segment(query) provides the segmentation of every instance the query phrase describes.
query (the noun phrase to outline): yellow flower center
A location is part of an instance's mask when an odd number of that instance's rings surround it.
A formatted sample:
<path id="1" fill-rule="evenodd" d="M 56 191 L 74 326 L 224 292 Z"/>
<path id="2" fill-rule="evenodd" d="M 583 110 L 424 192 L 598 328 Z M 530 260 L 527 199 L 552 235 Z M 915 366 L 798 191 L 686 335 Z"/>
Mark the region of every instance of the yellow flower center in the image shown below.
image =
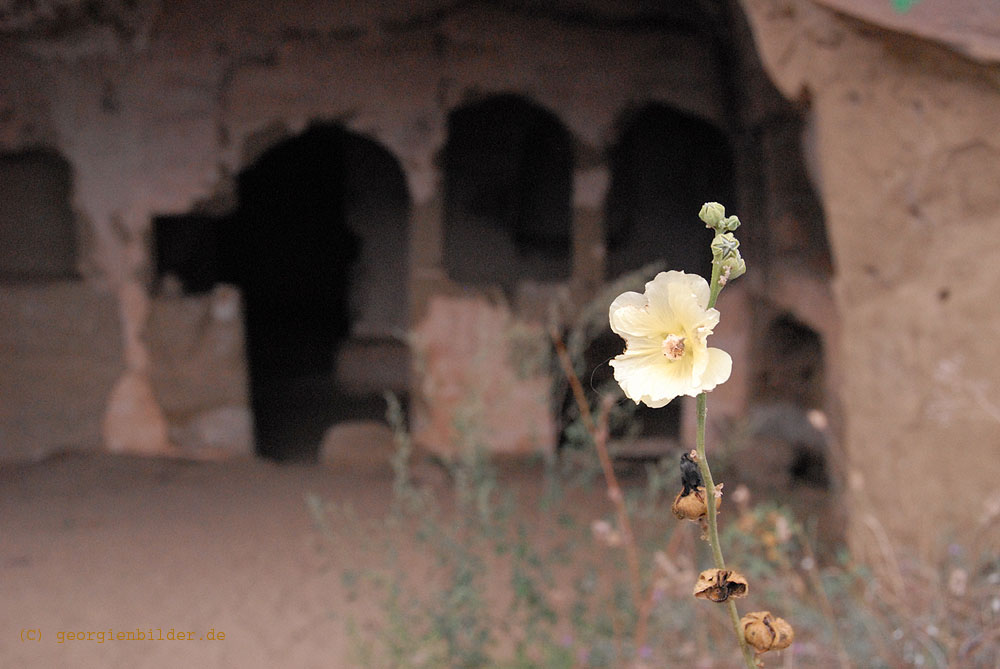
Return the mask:
<path id="1" fill-rule="evenodd" d="M 661 349 L 664 356 L 671 360 L 678 360 L 684 355 L 685 349 L 685 338 L 674 334 L 668 334 L 663 341 L 661 345 Z"/>

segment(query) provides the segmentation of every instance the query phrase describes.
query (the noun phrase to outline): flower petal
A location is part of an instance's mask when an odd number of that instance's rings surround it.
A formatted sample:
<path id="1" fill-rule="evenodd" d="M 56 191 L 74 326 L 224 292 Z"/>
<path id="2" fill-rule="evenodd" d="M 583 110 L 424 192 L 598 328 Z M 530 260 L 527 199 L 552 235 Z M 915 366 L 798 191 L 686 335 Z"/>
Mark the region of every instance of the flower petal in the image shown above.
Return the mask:
<path id="1" fill-rule="evenodd" d="M 625 292 L 613 301 L 609 310 L 609 318 L 612 331 L 626 339 L 634 337 L 649 337 L 659 335 L 659 329 L 655 320 L 649 313 L 647 300 L 644 296 L 634 292 Z"/>
<path id="2" fill-rule="evenodd" d="M 710 363 L 710 357 L 708 353 L 708 348 L 705 344 L 704 339 L 700 337 L 692 337 L 691 346 L 691 365 L 692 383 L 698 385 Z"/>
<path id="3" fill-rule="evenodd" d="M 732 368 L 732 358 L 728 353 L 719 349 L 709 347 L 707 351 L 708 363 L 705 369 L 702 373 L 699 385 L 703 391 L 709 391 L 713 389 L 718 385 L 728 380 L 731 374 Z"/>
<path id="4" fill-rule="evenodd" d="M 628 351 L 612 360 L 610 364 L 614 369 L 614 375 L 627 397 L 638 403 L 641 402 L 652 408 L 662 407 L 678 396 L 683 395 L 697 395 L 697 388 L 692 388 L 691 356 L 686 356 L 680 360 L 672 361 L 666 359 L 656 350 L 650 353 L 636 354 Z"/>
<path id="5" fill-rule="evenodd" d="M 681 271 L 659 272 L 652 281 L 646 282 L 645 295 L 649 305 L 649 309 L 661 326 L 662 334 L 666 334 L 672 332 L 677 333 L 681 326 L 680 322 L 671 307 L 669 296 L 673 286 L 680 282 Z"/>
<path id="6" fill-rule="evenodd" d="M 661 272 L 654 280 L 659 279 L 659 283 L 664 286 L 668 285 L 676 287 L 684 286 L 694 297 L 696 302 L 703 311 L 707 307 L 710 297 L 710 288 L 706 280 L 699 275 L 686 273 L 674 270 L 667 272 Z M 648 294 L 648 288 L 649 284 L 647 284 L 647 297 L 654 302 L 654 298 Z"/>
<path id="7" fill-rule="evenodd" d="M 677 282 L 672 285 L 668 295 L 672 312 L 680 322 L 684 325 L 689 337 L 697 337 L 702 343 L 719 321 L 720 314 L 715 308 L 706 309 L 707 301 L 701 302 L 699 295 L 691 288 L 700 284 L 688 282 Z"/>
<path id="8" fill-rule="evenodd" d="M 703 308 L 707 308 L 709 303 L 711 292 L 709 284 L 702 276 L 695 274 L 686 274 L 682 273 L 689 287 L 696 297 L 699 304 Z"/>

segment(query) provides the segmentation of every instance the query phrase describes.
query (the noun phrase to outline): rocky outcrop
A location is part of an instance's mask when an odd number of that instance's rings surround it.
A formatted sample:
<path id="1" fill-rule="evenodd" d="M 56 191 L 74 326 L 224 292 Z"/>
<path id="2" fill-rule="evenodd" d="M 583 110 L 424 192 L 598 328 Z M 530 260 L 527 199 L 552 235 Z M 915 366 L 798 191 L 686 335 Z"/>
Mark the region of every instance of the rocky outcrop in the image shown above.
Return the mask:
<path id="1" fill-rule="evenodd" d="M 866 26 L 813 4 L 775 0 L 746 0 L 745 5 L 765 67 L 787 98 L 808 100 L 820 185 L 837 274 L 833 288 L 841 325 L 837 350 L 844 413 L 850 536 L 859 552 L 874 544 L 873 525 L 881 525 L 892 540 L 931 555 L 943 536 L 968 536 L 977 531 L 974 520 L 996 489 L 994 468 L 980 465 L 996 461 L 999 412 L 995 401 L 1000 360 L 992 335 L 1000 326 L 993 289 L 1000 277 L 1000 97 L 1000 67 L 973 62 L 931 42 Z"/>

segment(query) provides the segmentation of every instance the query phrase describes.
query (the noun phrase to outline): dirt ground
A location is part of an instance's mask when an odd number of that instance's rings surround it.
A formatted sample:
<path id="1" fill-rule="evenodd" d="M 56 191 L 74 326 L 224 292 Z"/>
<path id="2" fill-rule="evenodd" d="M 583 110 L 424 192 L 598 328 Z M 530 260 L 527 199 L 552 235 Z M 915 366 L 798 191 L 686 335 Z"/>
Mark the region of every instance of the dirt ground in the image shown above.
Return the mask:
<path id="1" fill-rule="evenodd" d="M 379 602 L 359 595 L 343 577 L 347 572 L 387 565 L 394 559 L 428 568 L 426 555 L 380 553 L 378 547 L 386 544 L 393 475 L 386 463 L 310 464 L 281 465 L 261 460 L 196 461 L 75 453 L 31 463 L 2 465 L 0 475 L 0 667 L 131 667 L 354 667 L 348 622 L 367 626 L 380 615 Z M 516 487 L 522 509 L 531 509 L 544 481 L 540 466 L 507 467 L 502 476 Z M 311 493 L 338 511 L 328 515 L 328 534 L 319 531 L 305 499 Z M 578 511 L 593 503 L 595 518 L 607 511 L 607 499 L 597 493 L 571 502 Z"/>
<path id="2" fill-rule="evenodd" d="M 0 667 L 32 668 L 317 667 L 359 667 L 356 629 L 367 638 L 378 636 L 385 603 L 346 575 L 377 572 L 403 573 L 426 594 L 441 585 L 433 549 L 397 540 L 401 529 L 389 522 L 394 480 L 386 460 L 281 465 L 258 459 L 199 461 L 74 452 L 33 463 L 0 465 Z M 616 549 L 596 547 L 590 538 L 590 520 L 606 517 L 612 507 L 601 484 L 562 492 L 557 510 L 542 510 L 545 478 L 541 465 L 510 461 L 499 466 L 500 485 L 517 495 L 518 520 L 530 528 L 533 546 L 555 541 L 563 509 L 571 512 L 591 564 L 601 573 L 622 577 Z M 413 473 L 445 498 L 452 485 L 441 471 L 424 464 Z M 804 633 L 800 666 L 836 666 Z M 485 598 L 494 606 L 504 591 L 504 578 L 489 565 Z M 569 579 L 558 579 L 549 594 L 557 607 L 565 608 L 573 602 Z M 321 529 L 310 510 L 309 497 L 324 501 L 326 527 Z M 676 547 L 689 553 L 696 536 L 694 525 Z M 683 651 L 688 657 L 714 655 L 700 638 L 699 649 Z M 694 576 L 681 577 L 684 600 Z M 725 635 L 725 619 L 720 609 L 715 625 Z M 623 485 L 638 484 L 641 476 L 625 477 Z M 508 641 L 524 629 L 501 632 Z"/>
<path id="3" fill-rule="evenodd" d="M 319 465 L 278 465 L 258 460 L 208 462 L 73 453 L 33 464 L 3 466 L 0 476 L 0 666 L 26 668 L 79 667 L 347 667 L 344 613 L 364 618 L 366 601 L 347 602 L 340 571 L 363 560 L 349 525 L 335 528 L 344 545 L 320 544 L 305 501 L 306 492 L 356 509 L 360 519 L 384 516 L 390 500 L 391 474 L 384 469 L 352 472 Z M 182 633 L 183 640 L 165 640 L 170 632 Z M 357 521 L 355 535 L 371 524 Z M 126 640 L 142 633 L 146 640 Z"/>

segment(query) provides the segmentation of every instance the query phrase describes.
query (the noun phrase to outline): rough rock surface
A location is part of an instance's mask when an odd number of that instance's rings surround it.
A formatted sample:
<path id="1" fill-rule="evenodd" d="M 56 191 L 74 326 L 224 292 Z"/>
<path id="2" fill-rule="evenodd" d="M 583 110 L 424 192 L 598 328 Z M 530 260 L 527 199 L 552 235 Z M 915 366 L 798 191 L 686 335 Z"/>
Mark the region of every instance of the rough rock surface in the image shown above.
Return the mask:
<path id="1" fill-rule="evenodd" d="M 392 429 L 386 424 L 374 421 L 348 421 L 331 426 L 324 435 L 318 461 L 351 471 L 377 469 L 384 471 L 391 471 L 390 463 L 396 446 Z"/>
<path id="2" fill-rule="evenodd" d="M 1000 328 L 1000 309 L 995 308 L 995 290 L 1000 274 L 1000 86 L 1000 71 L 996 66 L 976 64 L 935 45 L 908 37 L 869 29 L 809 3 L 747 0 L 745 4 L 765 67 L 788 98 L 809 100 L 821 186 L 836 268 L 835 298 L 842 322 L 838 354 L 845 416 L 850 539 L 857 550 L 874 545 L 873 527 L 881 526 L 894 541 L 932 553 L 945 537 L 969 538 L 984 505 L 995 492 L 1000 412 L 996 402 L 1000 357 L 993 336 Z"/>
<path id="3" fill-rule="evenodd" d="M 253 454 L 253 425 L 251 415 L 247 407 L 238 405 L 212 408 L 199 413 L 186 423 L 170 431 L 171 442 L 175 444 L 185 453 L 189 453 L 196 457 L 202 455 L 214 457 L 239 456 L 249 456 Z"/>
<path id="4" fill-rule="evenodd" d="M 105 446 L 109 451 L 117 453 L 138 453 L 149 455 L 170 453 L 171 449 L 168 439 L 168 424 L 155 398 L 148 376 L 140 371 L 129 370 L 125 372 L 115 385 L 109 399 L 103 425 L 103 437 Z"/>
<path id="5" fill-rule="evenodd" d="M 105 294 L 96 293 L 81 281 L 65 281 L 47 284 L 43 287 L 20 285 L 0 286 L 0 418 L 0 447 L 3 459 L 40 458 L 52 450 L 94 448 L 101 443 L 101 421 L 109 394 L 124 368 L 122 339 L 116 300 Z"/>
<path id="6" fill-rule="evenodd" d="M 551 406 L 551 380 L 546 371 L 547 342 L 542 328 L 517 322 L 505 308 L 489 304 L 484 298 L 456 297 L 433 297 L 426 318 L 414 328 L 413 347 L 420 380 L 414 414 L 414 440 L 429 451 L 447 457 L 453 457 L 470 448 L 482 447 L 498 453 L 524 454 L 552 452 L 554 444 L 554 423 Z"/>

